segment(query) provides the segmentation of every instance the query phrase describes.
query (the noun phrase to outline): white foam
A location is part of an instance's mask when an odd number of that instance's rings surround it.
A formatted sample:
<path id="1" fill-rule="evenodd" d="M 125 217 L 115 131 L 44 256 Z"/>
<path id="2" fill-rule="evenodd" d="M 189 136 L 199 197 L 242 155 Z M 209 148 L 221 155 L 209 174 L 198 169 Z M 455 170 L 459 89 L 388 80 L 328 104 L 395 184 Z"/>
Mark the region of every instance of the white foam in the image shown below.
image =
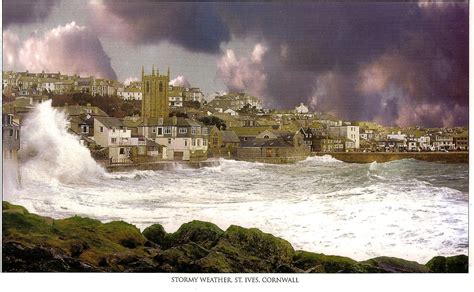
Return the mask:
<path id="1" fill-rule="evenodd" d="M 77 137 L 69 133 L 67 129 L 67 120 L 64 114 L 51 107 L 51 101 L 46 101 L 36 106 L 26 119 L 22 129 L 21 148 L 19 152 L 20 157 L 23 162 L 21 169 L 22 178 L 26 180 L 49 180 L 54 183 L 63 182 L 70 183 L 74 182 L 87 181 L 104 174 L 103 169 L 93 160 L 88 149 L 80 144 Z"/>

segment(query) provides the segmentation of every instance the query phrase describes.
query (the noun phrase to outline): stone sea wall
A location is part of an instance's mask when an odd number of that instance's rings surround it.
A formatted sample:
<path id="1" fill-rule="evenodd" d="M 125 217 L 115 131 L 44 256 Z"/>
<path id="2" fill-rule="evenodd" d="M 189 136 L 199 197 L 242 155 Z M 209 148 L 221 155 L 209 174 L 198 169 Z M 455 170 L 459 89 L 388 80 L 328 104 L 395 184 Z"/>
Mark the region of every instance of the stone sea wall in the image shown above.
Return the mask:
<path id="1" fill-rule="evenodd" d="M 23 207 L 2 202 L 2 249 L 3 253 L 2 264 L 3 272 L 115 272 L 232 273 L 427 273 L 468 273 L 468 257 L 464 255 L 447 257 L 437 256 L 425 264 L 392 257 L 379 257 L 359 262 L 349 258 L 299 250 L 295 250 L 288 241 L 263 232 L 254 228 L 249 229 L 233 225 L 224 231 L 214 224 L 208 222 L 194 221 L 184 224 L 175 233 L 167 233 L 161 225 L 155 224 L 140 232 L 135 226 L 122 221 L 103 223 L 97 220 L 76 216 L 64 219 L 55 219 L 30 213 Z"/>
<path id="2" fill-rule="evenodd" d="M 339 160 L 350 163 L 370 163 L 375 161 L 380 163 L 404 159 L 414 159 L 432 162 L 455 163 L 469 163 L 469 152 L 370 152 L 366 153 L 360 152 L 337 152 L 329 153 L 317 152 L 312 155 L 320 156 L 329 155 Z"/>

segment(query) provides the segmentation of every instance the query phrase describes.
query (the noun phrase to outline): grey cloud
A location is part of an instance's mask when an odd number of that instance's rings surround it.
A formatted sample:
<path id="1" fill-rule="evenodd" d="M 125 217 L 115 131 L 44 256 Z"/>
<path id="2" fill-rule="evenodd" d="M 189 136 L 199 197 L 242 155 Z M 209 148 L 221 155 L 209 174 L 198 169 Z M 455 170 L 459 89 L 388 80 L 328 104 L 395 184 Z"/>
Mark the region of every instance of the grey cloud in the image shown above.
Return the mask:
<path id="1" fill-rule="evenodd" d="M 2 14 L 3 20 L 2 22 L 4 27 L 7 27 L 13 24 L 27 24 L 36 22 L 45 18 L 49 15 L 54 6 L 60 1 L 56 0 L 3 0 L 2 6 L 3 10 Z"/>

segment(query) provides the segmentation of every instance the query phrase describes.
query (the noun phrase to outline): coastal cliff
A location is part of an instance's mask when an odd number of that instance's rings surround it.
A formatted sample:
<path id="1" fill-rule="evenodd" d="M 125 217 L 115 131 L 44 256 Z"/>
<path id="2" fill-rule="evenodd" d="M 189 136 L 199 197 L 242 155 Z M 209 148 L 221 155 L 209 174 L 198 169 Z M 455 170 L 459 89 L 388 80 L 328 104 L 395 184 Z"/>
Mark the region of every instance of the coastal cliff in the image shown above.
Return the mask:
<path id="1" fill-rule="evenodd" d="M 173 272 L 220 273 L 224 272 L 239 273 L 423 273 L 431 272 L 442 273 L 468 273 L 468 257 L 464 255 L 448 257 L 437 256 L 424 264 L 392 257 L 379 257 L 359 262 L 349 258 L 296 250 L 285 240 L 263 232 L 254 228 L 249 229 L 232 225 L 225 231 L 210 222 L 194 221 L 184 224 L 175 233 L 167 233 L 161 225 L 155 224 L 147 228 L 142 232 L 134 226 L 122 221 L 103 223 L 97 220 L 76 216 L 64 219 L 54 219 L 30 213 L 23 207 L 3 201 L 2 206 L 2 228 L 3 272 Z"/>

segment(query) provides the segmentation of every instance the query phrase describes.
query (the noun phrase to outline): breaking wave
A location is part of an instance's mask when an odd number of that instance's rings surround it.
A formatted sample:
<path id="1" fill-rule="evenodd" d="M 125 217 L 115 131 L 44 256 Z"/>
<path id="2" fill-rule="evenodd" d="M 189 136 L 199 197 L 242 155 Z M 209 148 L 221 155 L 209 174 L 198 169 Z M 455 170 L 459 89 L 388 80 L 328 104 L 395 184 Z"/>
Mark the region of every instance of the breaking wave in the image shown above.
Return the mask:
<path id="1" fill-rule="evenodd" d="M 80 144 L 78 138 L 72 134 L 68 132 L 67 119 L 65 114 L 51 107 L 51 101 L 46 101 L 36 106 L 34 110 L 28 115 L 22 127 L 22 131 L 21 148 L 19 152 L 21 163 L 20 169 L 22 178 L 26 180 L 48 180 L 54 183 L 77 183 L 90 181 L 100 176 L 104 175 L 105 171 L 99 166 L 91 156 L 89 150 L 84 146 Z"/>

